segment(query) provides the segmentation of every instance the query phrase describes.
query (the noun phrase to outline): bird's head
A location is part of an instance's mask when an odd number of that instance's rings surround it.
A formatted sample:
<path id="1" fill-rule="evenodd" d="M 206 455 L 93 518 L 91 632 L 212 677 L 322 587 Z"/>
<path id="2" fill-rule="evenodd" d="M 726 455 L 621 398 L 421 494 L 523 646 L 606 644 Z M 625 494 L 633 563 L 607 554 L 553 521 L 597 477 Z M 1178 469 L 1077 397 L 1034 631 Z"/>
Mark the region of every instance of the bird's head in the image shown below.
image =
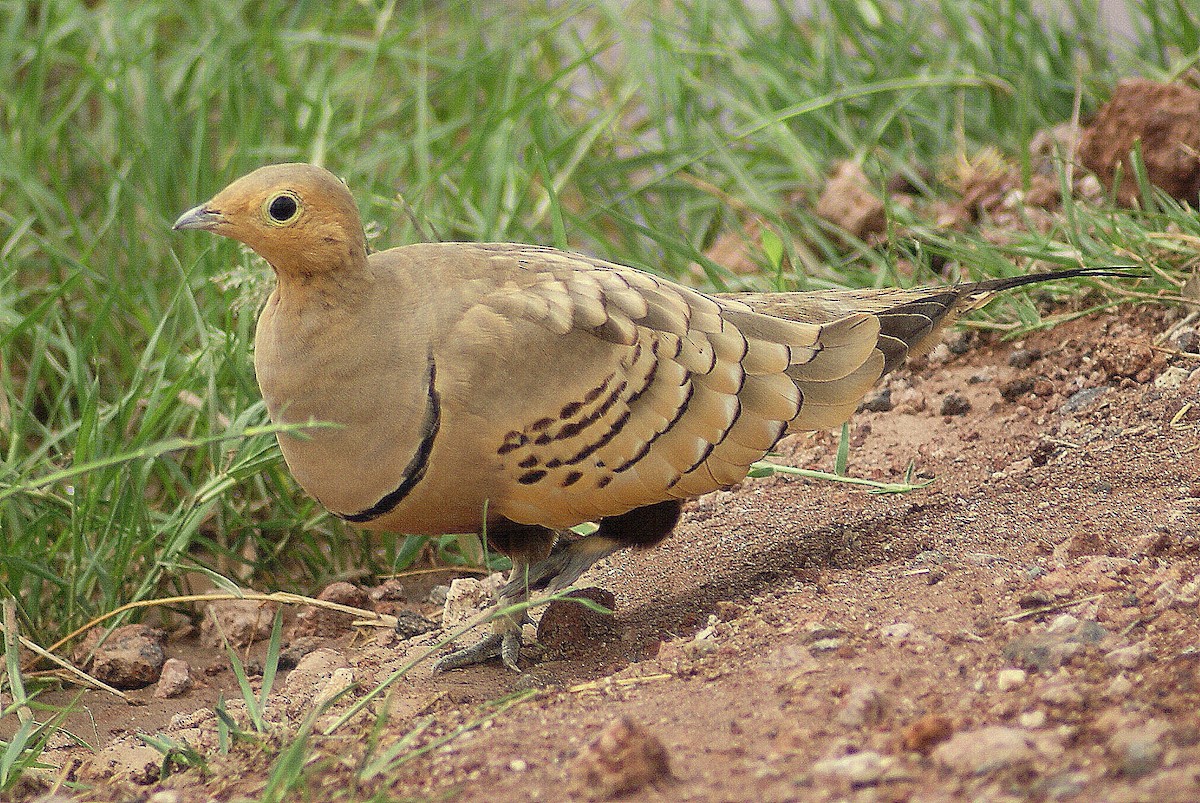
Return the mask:
<path id="1" fill-rule="evenodd" d="M 206 230 L 244 243 L 260 255 L 280 274 L 302 277 L 360 266 L 366 255 L 365 239 L 359 213 L 353 198 L 343 183 L 329 171 L 313 165 L 293 163 L 266 166 L 236 180 L 207 202 L 183 213 L 172 227 L 176 230 Z"/>

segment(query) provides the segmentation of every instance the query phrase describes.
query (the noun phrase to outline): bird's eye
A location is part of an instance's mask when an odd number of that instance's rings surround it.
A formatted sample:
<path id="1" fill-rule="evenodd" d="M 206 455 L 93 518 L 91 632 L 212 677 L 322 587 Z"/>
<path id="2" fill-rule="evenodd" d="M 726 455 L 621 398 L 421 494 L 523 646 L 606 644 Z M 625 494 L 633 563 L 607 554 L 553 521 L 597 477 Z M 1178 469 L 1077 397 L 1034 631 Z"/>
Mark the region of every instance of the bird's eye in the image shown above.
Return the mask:
<path id="1" fill-rule="evenodd" d="M 287 224 L 297 217 L 299 210 L 299 203 L 297 198 L 293 193 L 285 192 L 273 196 L 267 203 L 266 210 L 271 222 L 278 224 Z"/>

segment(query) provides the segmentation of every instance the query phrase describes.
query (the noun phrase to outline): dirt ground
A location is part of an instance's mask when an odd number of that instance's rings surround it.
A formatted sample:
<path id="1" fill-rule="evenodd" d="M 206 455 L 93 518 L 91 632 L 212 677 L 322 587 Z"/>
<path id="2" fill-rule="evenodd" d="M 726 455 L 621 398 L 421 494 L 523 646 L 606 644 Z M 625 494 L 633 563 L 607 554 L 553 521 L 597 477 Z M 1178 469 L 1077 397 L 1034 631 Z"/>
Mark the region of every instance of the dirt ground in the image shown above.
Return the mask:
<path id="1" fill-rule="evenodd" d="M 1178 331 L 1186 310 L 1147 305 L 1080 319 L 1016 343 L 970 334 L 964 354 L 944 347 L 887 380 L 890 396 L 853 418 L 850 474 L 897 482 L 909 464 L 932 484 L 904 494 L 876 495 L 842 484 L 775 476 L 690 502 L 676 535 L 656 550 L 614 555 L 580 581 L 615 594 L 615 619 L 596 618 L 567 603 L 517 676 L 496 662 L 432 677 L 426 660 L 333 736 L 311 738 L 305 800 L 582 800 L 829 801 L 1051 800 L 1186 801 L 1200 800 L 1200 432 L 1200 355 L 1178 353 L 1161 335 Z M 195 686 L 177 699 L 154 699 L 152 687 L 130 693 L 136 706 L 88 691 L 69 726 L 100 751 L 62 745 L 47 751 L 44 777 L 72 800 L 198 801 L 258 798 L 267 787 L 272 754 L 246 740 L 221 755 L 213 706 L 220 694 L 233 718 L 250 728 L 226 657 L 191 637 L 168 640 L 166 653 L 190 663 Z M 360 685 L 315 722 L 318 732 L 353 700 L 437 639 L 437 632 L 405 640 L 390 632 L 345 630 L 331 638 L 291 639 L 311 650 L 277 685 L 266 710 L 275 734 L 296 732 L 322 696 L 352 681 Z M 824 432 L 785 440 L 780 461 L 831 470 L 837 438 Z M 427 582 L 375 589 L 376 606 L 441 616 Z M 206 756 L 204 768 L 176 763 L 164 778 L 162 755 L 134 735 L 138 731 L 164 735 Z M 386 773 L 371 764 L 412 731 Z M 32 783 L 18 797 L 46 794 Z M 45 697 L 65 703 L 73 691 Z"/>

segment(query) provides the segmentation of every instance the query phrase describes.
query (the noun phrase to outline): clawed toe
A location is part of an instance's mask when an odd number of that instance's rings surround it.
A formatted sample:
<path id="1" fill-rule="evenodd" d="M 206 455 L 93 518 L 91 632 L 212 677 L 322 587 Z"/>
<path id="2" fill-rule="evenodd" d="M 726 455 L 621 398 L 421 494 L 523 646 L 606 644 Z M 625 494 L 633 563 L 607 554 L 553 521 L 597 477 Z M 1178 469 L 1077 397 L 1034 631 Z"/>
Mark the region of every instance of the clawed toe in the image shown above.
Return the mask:
<path id="1" fill-rule="evenodd" d="M 508 634 L 493 633 L 474 645 L 451 653 L 443 657 L 434 663 L 432 671 L 437 673 L 476 664 L 504 655 L 504 663 L 515 669 L 515 654 L 510 666 L 509 658 L 505 653 L 507 648 Z M 519 651 L 520 639 L 518 634 L 517 641 L 517 648 Z"/>

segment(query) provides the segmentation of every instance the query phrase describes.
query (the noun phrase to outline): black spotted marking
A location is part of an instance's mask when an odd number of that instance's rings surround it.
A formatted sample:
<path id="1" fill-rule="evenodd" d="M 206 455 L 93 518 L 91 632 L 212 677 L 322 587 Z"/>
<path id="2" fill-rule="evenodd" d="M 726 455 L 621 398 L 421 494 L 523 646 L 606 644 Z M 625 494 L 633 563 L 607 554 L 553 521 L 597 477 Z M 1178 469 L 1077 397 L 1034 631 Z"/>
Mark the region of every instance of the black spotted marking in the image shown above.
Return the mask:
<path id="1" fill-rule="evenodd" d="M 630 419 L 631 413 L 627 408 L 613 423 L 609 430 L 596 441 L 586 446 L 565 462 L 568 465 L 576 465 L 612 441 L 626 425 Z"/>
<path id="2" fill-rule="evenodd" d="M 681 475 L 686 475 L 699 468 L 699 467 L 712 453 L 716 447 L 716 443 L 709 443 L 706 446 L 698 460 L 694 462 L 691 466 L 681 472 Z"/>
<path id="3" fill-rule="evenodd" d="M 651 386 L 656 379 L 659 366 L 659 362 L 657 358 L 658 352 L 658 340 L 652 341 L 651 350 L 653 358 L 650 369 L 647 373 L 641 388 L 633 393 L 626 401 L 627 406 L 631 406 L 639 400 Z"/>
<path id="4" fill-rule="evenodd" d="M 563 460 L 560 458 L 553 458 L 547 462 L 545 468 L 552 469 L 560 467 L 563 465 Z"/>
<path id="5" fill-rule="evenodd" d="M 544 470 L 539 469 L 526 472 L 519 477 L 518 478 L 518 482 L 525 485 L 530 485 L 538 482 L 545 478 L 548 472 Z"/>
<path id="6" fill-rule="evenodd" d="M 591 413 L 579 421 L 566 424 L 553 435 L 553 440 L 564 440 L 575 436 L 604 416 L 615 404 L 627 387 L 628 383 L 623 381 L 610 394 L 606 400 Z"/>
<path id="7" fill-rule="evenodd" d="M 701 463 L 709 457 L 716 446 L 721 444 L 726 439 L 743 412 L 743 408 L 740 398 L 735 396 L 736 409 L 727 426 L 707 449 L 701 458 L 690 467 L 681 473 L 685 475 L 698 468 Z M 744 385 L 745 374 L 743 373 L 742 385 Z M 786 429 L 786 423 L 784 423 L 784 429 Z M 738 387 L 740 392 L 741 386 Z"/>
<path id="8" fill-rule="evenodd" d="M 583 473 L 579 471 L 571 471 L 566 475 L 561 484 L 562 487 L 568 487 L 576 483 L 583 477 Z"/>
<path id="9" fill-rule="evenodd" d="M 590 404 L 600 397 L 607 389 L 612 380 L 615 378 L 615 373 L 610 373 L 600 385 L 590 390 L 584 395 L 584 404 Z"/>
<path id="10" fill-rule="evenodd" d="M 519 448 L 528 442 L 527 436 L 521 432 L 513 430 L 506 434 L 503 443 L 497 450 L 497 454 L 503 456 Z"/>
<path id="11" fill-rule="evenodd" d="M 530 427 L 533 431 L 540 431 L 548 428 L 555 423 L 554 418 L 544 417 L 534 422 Z"/>
<path id="12" fill-rule="evenodd" d="M 646 456 L 650 449 L 652 444 L 652 440 L 648 440 L 640 447 L 636 453 L 623 463 L 613 469 L 613 473 L 622 473 L 630 468 L 639 461 Z"/>
<path id="13" fill-rule="evenodd" d="M 583 407 L 583 402 L 573 401 L 563 406 L 559 414 L 559 419 L 569 419 L 578 413 Z"/>
<path id="14" fill-rule="evenodd" d="M 639 450 L 637 454 L 613 470 L 616 473 L 626 471 L 645 456 L 656 441 L 664 435 L 671 431 L 684 415 L 695 391 L 695 384 L 689 384 L 688 391 L 672 419 L 666 425 L 663 429 L 657 432 L 647 440 Z M 690 379 L 690 373 L 686 375 Z"/>
<path id="15" fill-rule="evenodd" d="M 372 506 L 354 514 L 334 514 L 344 520 L 355 523 L 366 523 L 389 513 L 399 505 L 425 476 L 435 439 L 439 431 L 441 414 L 440 397 L 435 387 L 436 367 L 432 352 L 428 357 L 428 382 L 426 398 L 426 407 L 423 425 L 423 434 L 416 451 L 406 467 L 396 488 L 382 497 Z"/>
<path id="16" fill-rule="evenodd" d="M 602 489 L 608 486 L 612 481 L 613 477 L 610 475 L 605 475 L 600 477 L 596 485 L 597 489 Z"/>
<path id="17" fill-rule="evenodd" d="M 538 459 L 535 455 L 530 455 L 518 462 L 518 467 L 525 469 L 532 468 L 538 464 Z"/>
<path id="18" fill-rule="evenodd" d="M 547 433 L 542 433 L 532 442 L 536 445 L 545 445 L 549 444 L 553 440 L 552 436 Z"/>

